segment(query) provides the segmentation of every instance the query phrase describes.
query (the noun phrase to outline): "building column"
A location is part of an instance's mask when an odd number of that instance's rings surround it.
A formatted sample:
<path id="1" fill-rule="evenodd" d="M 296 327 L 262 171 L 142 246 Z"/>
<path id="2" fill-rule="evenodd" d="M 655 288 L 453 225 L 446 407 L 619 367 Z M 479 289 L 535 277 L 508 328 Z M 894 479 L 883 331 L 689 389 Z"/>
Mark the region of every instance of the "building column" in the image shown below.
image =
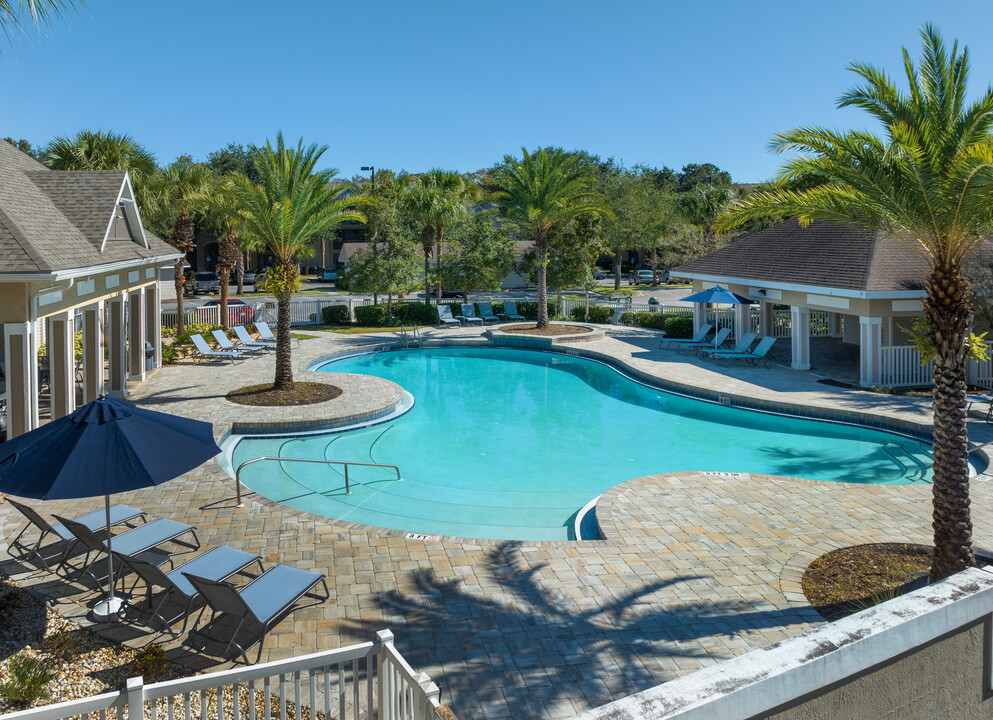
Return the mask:
<path id="1" fill-rule="evenodd" d="M 693 303 L 693 332 L 694 336 L 706 322 L 706 306 L 702 303 Z"/>
<path id="2" fill-rule="evenodd" d="M 151 345 L 153 349 L 153 368 L 161 367 L 162 362 L 161 355 L 161 293 L 157 284 L 145 287 L 145 338 Z"/>
<path id="3" fill-rule="evenodd" d="M 125 397 L 127 393 L 126 381 L 127 377 L 126 356 L 125 305 L 125 295 L 120 295 L 107 300 L 107 320 L 106 339 L 109 350 L 109 395 L 119 398 Z"/>
<path id="4" fill-rule="evenodd" d="M 843 336 L 843 321 L 844 315 L 841 313 L 833 312 L 829 314 L 829 332 L 831 337 L 839 338 Z"/>
<path id="5" fill-rule="evenodd" d="M 774 336 L 774 304 L 767 301 L 760 301 L 759 308 L 759 335 L 763 337 L 769 337 Z"/>
<path id="6" fill-rule="evenodd" d="M 865 387 L 871 387 L 880 385 L 882 381 L 881 377 L 882 367 L 881 357 L 882 337 L 882 317 L 872 317 L 860 316 L 860 386 Z"/>
<path id="7" fill-rule="evenodd" d="M 58 313 L 47 318 L 47 341 L 46 345 L 49 369 L 51 417 L 54 420 L 69 414 L 75 409 L 75 375 L 74 312 L 70 310 Z"/>
<path id="8" fill-rule="evenodd" d="M 129 326 L 128 331 L 128 349 L 129 379 L 138 382 L 145 381 L 145 348 L 146 332 L 145 327 L 146 317 L 144 288 L 139 288 L 128 293 L 129 310 L 128 315 Z"/>
<path id="9" fill-rule="evenodd" d="M 810 312 L 808 307 L 791 306 L 791 327 L 792 359 L 791 368 L 799 370 L 810 370 Z"/>
<path id="10" fill-rule="evenodd" d="M 751 323 L 751 305 L 735 305 L 735 340 L 739 341 L 750 331 Z"/>
<path id="11" fill-rule="evenodd" d="M 105 366 L 103 332 L 103 302 L 98 302 L 83 309 L 83 400 L 84 404 L 92 401 L 104 394 L 105 376 Z"/>
<path id="12" fill-rule="evenodd" d="M 7 410 L 7 439 L 13 438 L 38 427 L 38 368 L 36 342 L 34 323 L 9 323 L 3 323 L 3 336 L 5 355 L 5 374 Z"/>

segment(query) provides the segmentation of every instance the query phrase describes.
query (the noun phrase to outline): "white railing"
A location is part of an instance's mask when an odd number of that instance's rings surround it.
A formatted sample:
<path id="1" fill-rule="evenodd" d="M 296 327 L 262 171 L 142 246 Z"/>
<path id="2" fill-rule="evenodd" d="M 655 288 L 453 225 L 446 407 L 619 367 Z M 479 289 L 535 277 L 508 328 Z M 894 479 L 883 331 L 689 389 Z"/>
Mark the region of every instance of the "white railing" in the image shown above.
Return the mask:
<path id="1" fill-rule="evenodd" d="M 220 325 L 220 306 L 206 306 L 204 307 L 184 309 L 184 318 L 185 324 L 207 324 Z M 176 309 L 166 309 L 161 311 L 161 323 L 163 328 L 171 328 L 176 326 L 178 314 Z"/>
<path id="2" fill-rule="evenodd" d="M 921 362 L 922 358 L 916 347 L 912 345 L 906 346 L 885 346 L 880 348 L 881 354 L 881 386 L 886 387 L 914 386 L 927 385 L 932 382 L 933 374 L 933 361 L 923 366 Z"/>
<path id="3" fill-rule="evenodd" d="M 350 315 L 353 315 L 353 307 L 372 304 L 370 299 L 341 299 L 295 300 L 290 303 L 291 323 L 295 325 L 323 324 L 322 312 L 325 307 L 336 305 L 348 306 Z M 277 306 L 274 300 L 247 305 L 228 305 L 229 325 L 246 324 L 260 320 L 272 323 L 276 321 L 277 313 Z M 220 325 L 220 305 L 184 309 L 185 324 L 199 323 Z M 162 328 L 176 327 L 177 315 L 176 309 L 164 309 L 161 313 Z"/>
<path id="4" fill-rule="evenodd" d="M 310 719 L 323 712 L 325 718 L 343 720 L 432 720 L 441 708 L 439 688 L 423 673 L 415 673 L 394 646 L 392 631 L 378 631 L 376 641 L 294 658 L 146 685 L 140 677 L 129 679 L 123 690 L 2 715 L 0 720 L 60 720 L 72 718 L 108 720 L 108 711 L 119 720 L 143 718 L 169 720 L 203 718 L 261 720 L 303 718 L 308 707 Z M 452 718 L 451 711 L 444 707 L 445 716 Z"/>

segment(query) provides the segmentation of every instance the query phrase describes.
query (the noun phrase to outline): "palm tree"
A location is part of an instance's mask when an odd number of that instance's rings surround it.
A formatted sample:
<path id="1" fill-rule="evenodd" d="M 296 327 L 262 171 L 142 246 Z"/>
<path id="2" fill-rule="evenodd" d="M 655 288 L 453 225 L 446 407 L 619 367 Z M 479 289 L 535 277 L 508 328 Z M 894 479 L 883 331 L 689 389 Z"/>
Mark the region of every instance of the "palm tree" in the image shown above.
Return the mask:
<path id="1" fill-rule="evenodd" d="M 65 11 L 77 5 L 84 5 L 86 0 L 0 0 L 0 28 L 9 38 L 11 29 L 22 29 L 24 24 L 23 19 L 24 10 L 27 9 L 27 15 L 36 27 L 45 26 L 62 17 Z"/>
<path id="2" fill-rule="evenodd" d="M 154 155 L 128 135 L 109 131 L 97 131 L 81 130 L 71 137 L 66 136 L 56 137 L 44 151 L 45 162 L 52 170 L 124 170 L 129 173 L 139 208 L 143 210 L 149 199 L 148 186 L 150 179 L 158 169 Z"/>
<path id="3" fill-rule="evenodd" d="M 181 159 L 176 161 L 153 177 L 149 183 L 149 202 L 153 228 L 167 236 L 169 242 L 184 255 L 177 260 L 174 272 L 174 283 L 177 305 L 177 336 L 185 333 L 185 325 L 183 296 L 185 255 L 195 249 L 195 235 L 194 214 L 206 211 L 206 199 L 215 185 L 215 177 L 209 166 Z"/>
<path id="4" fill-rule="evenodd" d="M 294 383 L 291 360 L 290 300 L 299 283 L 299 274 L 295 263 L 311 254 L 313 236 L 329 231 L 343 221 L 364 221 L 364 216 L 354 208 L 362 199 L 341 197 L 346 185 L 332 184 L 338 171 L 334 169 L 317 170 L 316 165 L 328 147 L 314 144 L 305 147 L 301 138 L 296 148 L 287 147 L 280 132 L 274 148 L 269 141 L 256 152 L 252 162 L 259 175 L 257 185 L 241 174 L 233 176 L 232 200 L 240 206 L 241 227 L 249 245 L 266 250 L 275 256 L 275 265 L 268 272 L 266 287 L 277 299 L 277 340 L 274 391 L 292 390 Z"/>
<path id="5" fill-rule="evenodd" d="M 501 211 L 519 230 L 533 237 L 538 291 L 537 326 L 541 330 L 549 326 L 547 306 L 547 271 L 549 242 L 556 232 L 574 219 L 587 214 L 608 217 L 613 216 L 604 197 L 596 188 L 592 168 L 579 162 L 579 156 L 556 149 L 550 151 L 542 149 L 531 154 L 523 147 L 521 161 L 508 155 L 495 171 L 491 181 L 496 191 L 492 199 L 501 206 Z"/>
<path id="6" fill-rule="evenodd" d="M 207 222 L 220 233 L 218 240 L 217 260 L 215 265 L 220 284 L 220 323 L 224 328 L 228 328 L 228 297 L 231 272 L 235 269 L 242 254 L 237 232 L 241 218 L 239 212 L 240 208 L 237 204 L 233 191 L 233 182 L 229 176 L 223 182 L 216 185 L 205 199 L 208 207 Z"/>
<path id="7" fill-rule="evenodd" d="M 798 217 L 803 224 L 822 218 L 886 232 L 911 246 L 930 262 L 924 305 L 928 329 L 922 342 L 934 352 L 933 517 L 935 551 L 930 578 L 941 579 L 973 564 L 966 415 L 966 361 L 972 349 L 969 333 L 974 301 L 962 269 L 965 261 L 983 241 L 993 222 L 993 90 L 988 89 L 970 106 L 965 102 L 969 62 L 968 51 L 954 44 L 949 55 L 939 33 L 929 25 L 922 28 L 923 52 L 918 68 L 905 48 L 902 53 L 909 90 L 900 89 L 882 70 L 857 62 L 849 67 L 865 82 L 842 95 L 838 107 L 861 107 L 883 125 L 883 137 L 861 130 L 838 132 L 816 127 L 790 130 L 775 137 L 771 145 L 775 151 L 799 151 L 799 155 L 785 164 L 776 187 L 745 197 L 721 218 L 718 227 L 726 230 L 754 218 L 777 213 Z"/>
<path id="8" fill-rule="evenodd" d="M 432 169 L 418 176 L 414 185 L 409 188 L 405 201 L 406 209 L 421 227 L 420 237 L 424 258 L 425 303 L 430 305 L 430 262 L 432 251 L 439 251 L 447 228 L 467 217 L 470 203 L 474 195 L 474 188 L 457 172 Z M 438 303 L 441 301 L 439 292 Z"/>

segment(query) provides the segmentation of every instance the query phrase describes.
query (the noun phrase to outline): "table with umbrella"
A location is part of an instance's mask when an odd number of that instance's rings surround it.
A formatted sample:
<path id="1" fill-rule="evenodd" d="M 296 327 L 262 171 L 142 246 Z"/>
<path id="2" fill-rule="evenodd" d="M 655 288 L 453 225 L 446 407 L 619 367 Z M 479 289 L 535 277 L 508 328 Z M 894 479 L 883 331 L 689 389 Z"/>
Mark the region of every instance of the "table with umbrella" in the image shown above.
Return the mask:
<path id="1" fill-rule="evenodd" d="M 123 600 L 115 596 L 109 495 L 160 485 L 193 469 L 221 452 L 214 440 L 211 424 L 145 409 L 112 397 L 102 397 L 82 406 L 72 413 L 0 444 L 0 491 L 19 497 L 41 500 L 59 500 L 104 496 L 107 522 L 106 547 L 109 570 L 107 596 L 94 607 L 94 616 L 100 619 L 117 618 Z"/>

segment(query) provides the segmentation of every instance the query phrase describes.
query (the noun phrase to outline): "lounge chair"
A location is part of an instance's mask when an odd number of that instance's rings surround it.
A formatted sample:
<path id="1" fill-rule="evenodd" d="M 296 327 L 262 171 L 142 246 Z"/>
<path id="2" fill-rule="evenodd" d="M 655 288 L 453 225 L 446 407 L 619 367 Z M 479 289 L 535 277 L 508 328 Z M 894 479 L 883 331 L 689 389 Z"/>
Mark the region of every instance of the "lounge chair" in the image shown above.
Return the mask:
<path id="1" fill-rule="evenodd" d="M 677 347 L 677 353 L 684 354 L 705 348 L 709 348 L 713 350 L 719 349 L 726 339 L 730 336 L 731 328 L 720 328 L 716 334 L 714 340 L 706 340 L 696 343 L 683 343 Z"/>
<path id="2" fill-rule="evenodd" d="M 967 414 L 971 409 L 972 405 L 975 403 L 984 403 L 988 405 L 985 411 L 985 421 L 988 423 L 993 423 L 993 394 L 979 395 L 966 395 L 967 407 Z"/>
<path id="3" fill-rule="evenodd" d="M 113 536 L 112 541 L 112 551 L 118 554 L 141 558 L 142 554 L 149 552 L 170 541 L 193 550 L 199 549 L 200 543 L 194 526 L 163 518 L 160 518 Z M 93 565 L 107 552 L 105 541 L 83 524 L 55 515 L 54 517 L 65 526 L 86 550 L 82 567 L 79 571 L 80 579 L 88 573 L 98 584 L 101 580 L 92 570 Z M 193 543 L 178 539 L 187 534 L 191 534 Z M 90 554 L 96 554 L 91 561 Z"/>
<path id="4" fill-rule="evenodd" d="M 195 346 L 196 354 L 195 359 L 200 361 L 214 359 L 230 359 L 233 364 L 238 360 L 244 360 L 243 354 L 238 351 L 216 351 L 210 348 L 202 335 L 195 334 L 190 336 Z"/>
<path id="5" fill-rule="evenodd" d="M 522 321 L 525 320 L 524 316 L 518 313 L 515 301 L 504 301 L 503 306 L 504 312 L 500 315 L 507 320 L 518 320 Z"/>
<path id="6" fill-rule="evenodd" d="M 766 356 L 769 350 L 775 342 L 776 338 L 772 337 L 763 337 L 752 352 L 744 352 L 724 351 L 712 353 L 716 361 L 725 360 L 729 361 L 734 360 L 744 360 L 750 364 L 757 365 L 760 361 L 767 367 L 769 367 L 769 362 Z"/>
<path id="7" fill-rule="evenodd" d="M 277 337 L 271 330 L 266 322 L 262 321 L 255 321 L 256 329 L 259 333 L 261 340 L 269 342 L 277 342 Z M 298 346 L 300 341 L 298 338 L 291 338 L 291 342 Z"/>
<path id="8" fill-rule="evenodd" d="M 473 303 L 461 303 L 462 315 L 456 317 L 456 319 L 466 321 L 467 325 L 471 325 L 473 321 L 479 322 L 481 325 L 485 325 L 483 319 L 475 315 L 475 309 Z"/>
<path id="9" fill-rule="evenodd" d="M 53 525 L 48 522 L 35 510 L 8 497 L 7 502 L 28 519 L 30 523 L 8 544 L 8 553 L 13 557 L 19 557 L 12 552 L 16 549 L 21 557 L 36 557 L 47 571 L 53 571 L 48 562 L 58 557 L 58 562 L 55 566 L 55 571 L 61 568 L 76 541 L 75 537 L 61 522 Z M 110 507 L 110 521 L 112 526 L 123 524 L 131 525 L 134 521 L 140 519 L 144 522 L 145 512 L 122 504 L 115 504 Z M 83 525 L 92 531 L 97 532 L 106 527 L 106 511 L 101 509 L 76 517 L 74 521 Z M 63 546 L 60 552 L 47 556 L 41 552 L 43 543 L 50 535 L 58 538 L 56 543 Z M 40 533 L 36 542 L 29 546 L 20 540 L 34 526 Z"/>
<path id="10" fill-rule="evenodd" d="M 708 324 L 704 324 L 699 329 L 692 337 L 687 339 L 683 338 L 672 339 L 663 337 L 659 345 L 660 350 L 663 346 L 670 347 L 673 345 L 677 346 L 687 344 L 698 344 L 704 340 L 710 333 L 714 329 L 712 325 Z"/>
<path id="11" fill-rule="evenodd" d="M 451 307 L 448 305 L 438 305 L 439 322 L 443 323 L 446 327 L 451 325 L 462 326 L 461 322 L 452 315 Z"/>
<path id="12" fill-rule="evenodd" d="M 487 302 L 479 302 L 479 316 L 484 322 L 492 322 L 496 323 L 500 322 L 500 318 L 496 315 L 493 312 L 491 303 Z"/>
<path id="13" fill-rule="evenodd" d="M 211 331 L 214 338 L 223 351 L 250 353 L 266 352 L 266 348 L 262 347 L 241 345 L 236 347 L 227 336 L 224 330 L 216 329 Z"/>
<path id="14" fill-rule="evenodd" d="M 211 549 L 167 573 L 157 566 L 139 558 L 113 553 L 120 563 L 128 566 L 137 576 L 131 592 L 140 580 L 146 585 L 145 602 L 150 613 L 149 621 L 159 620 L 166 631 L 178 637 L 185 631 L 194 605 L 200 596 L 183 574 L 188 573 L 214 581 L 224 580 L 235 574 L 242 573 L 251 565 L 257 564 L 259 575 L 263 572 L 261 556 L 226 546 L 219 546 Z M 161 614 L 166 602 L 172 598 L 186 608 L 168 618 Z M 152 608 L 154 587 L 164 588 L 158 603 Z M 170 627 L 183 616 L 183 625 L 178 633 L 172 633 Z M 129 609 L 137 610 L 138 606 L 129 604 Z"/>
<path id="15" fill-rule="evenodd" d="M 741 353 L 747 353 L 753 342 L 756 340 L 757 336 L 755 332 L 747 332 L 730 352 Z M 703 356 L 711 355 L 717 352 L 729 352 L 723 350 L 712 348 L 714 347 L 699 347 L 698 352 Z"/>
<path id="16" fill-rule="evenodd" d="M 255 341 L 244 326 L 236 326 L 232 328 L 236 334 L 241 345 L 247 347 L 256 347 L 266 349 L 272 349 L 276 347 L 276 342 Z"/>
<path id="17" fill-rule="evenodd" d="M 294 609 L 297 602 L 305 596 L 324 602 L 330 596 L 325 577 L 320 574 L 283 565 L 277 565 L 240 590 L 225 581 L 216 581 L 186 573 L 185 576 L 205 601 L 205 609 L 209 607 L 212 613 L 210 623 L 219 615 L 229 615 L 237 623 L 222 654 L 226 656 L 233 646 L 248 663 L 247 650 L 257 643 L 259 647 L 256 663 L 261 659 L 265 635 L 281 620 Z M 323 597 L 309 592 L 322 583 L 324 591 Z M 243 628 L 249 632 L 247 638 L 239 644 L 238 638 Z M 198 632 L 195 627 L 190 633 L 191 641 L 195 634 L 205 635 L 202 631 Z"/>

